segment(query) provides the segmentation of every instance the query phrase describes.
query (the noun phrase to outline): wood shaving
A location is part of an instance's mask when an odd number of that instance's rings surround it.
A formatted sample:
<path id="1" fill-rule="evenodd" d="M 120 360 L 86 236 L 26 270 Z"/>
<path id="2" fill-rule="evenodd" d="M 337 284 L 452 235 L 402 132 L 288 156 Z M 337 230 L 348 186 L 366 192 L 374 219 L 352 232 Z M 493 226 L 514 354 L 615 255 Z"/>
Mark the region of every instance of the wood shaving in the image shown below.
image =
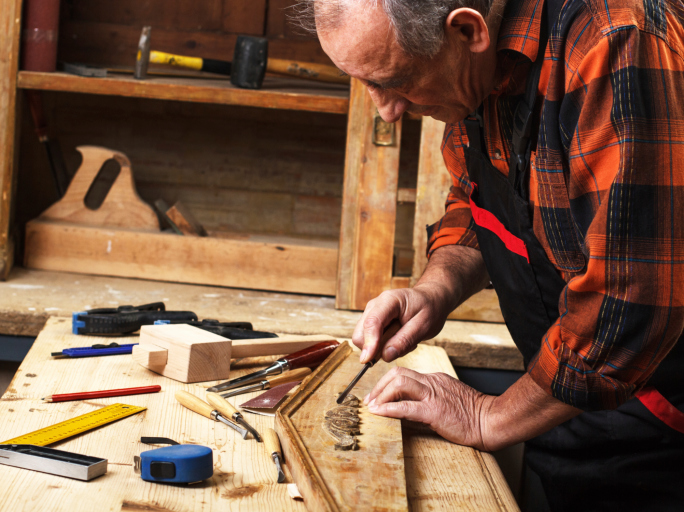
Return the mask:
<path id="1" fill-rule="evenodd" d="M 324 429 L 336 442 L 334 446 L 336 450 L 358 450 L 358 442 L 355 436 L 360 435 L 359 425 L 360 421 L 359 414 L 360 401 L 355 395 L 348 395 L 340 406 L 335 407 L 325 413 L 324 423 L 322 425 Z"/>

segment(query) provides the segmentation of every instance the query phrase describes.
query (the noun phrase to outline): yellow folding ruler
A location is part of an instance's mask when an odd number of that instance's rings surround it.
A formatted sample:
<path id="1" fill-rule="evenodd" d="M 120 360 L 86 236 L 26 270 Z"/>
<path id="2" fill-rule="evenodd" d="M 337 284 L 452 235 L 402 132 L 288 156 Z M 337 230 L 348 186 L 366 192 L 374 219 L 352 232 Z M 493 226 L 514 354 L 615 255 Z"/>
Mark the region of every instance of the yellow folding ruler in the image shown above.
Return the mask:
<path id="1" fill-rule="evenodd" d="M 38 446 L 45 446 L 101 426 L 138 413 L 146 409 L 146 407 L 142 407 L 116 403 L 92 412 L 87 413 L 30 433 L 5 441 L 0 444 L 22 444 Z"/>

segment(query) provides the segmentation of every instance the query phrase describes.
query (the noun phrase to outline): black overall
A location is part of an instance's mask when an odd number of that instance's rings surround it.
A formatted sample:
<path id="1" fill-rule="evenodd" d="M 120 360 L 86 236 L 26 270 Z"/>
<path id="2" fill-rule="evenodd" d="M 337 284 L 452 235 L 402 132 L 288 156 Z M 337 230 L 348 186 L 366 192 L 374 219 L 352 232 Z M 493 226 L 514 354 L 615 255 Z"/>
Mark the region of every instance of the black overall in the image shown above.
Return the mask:
<path id="1" fill-rule="evenodd" d="M 684 434 L 674 430 L 658 419 L 638 399 L 631 399 L 616 410 L 585 413 L 526 443 L 526 463 L 541 477 L 552 510 L 582 511 L 587 510 L 675 510 L 684 511 Z M 530 128 L 535 124 L 533 111 L 548 34 L 548 19 L 556 20 L 562 4 L 560 0 L 548 0 L 543 12 L 549 16 L 543 21 L 538 56 L 528 80 L 527 91 L 515 113 L 509 177 L 504 176 L 491 164 L 485 147 L 481 116 L 476 113 L 465 120 L 469 144 L 465 151 L 467 167 L 473 190 L 470 199 L 478 242 L 492 283 L 498 295 L 502 312 L 508 328 L 527 365 L 540 348 L 543 335 L 558 318 L 559 297 L 566 284 L 550 261 L 533 231 L 529 191 Z M 684 407 L 684 343 L 679 342 L 662 363 L 650 381 L 680 412 Z"/>

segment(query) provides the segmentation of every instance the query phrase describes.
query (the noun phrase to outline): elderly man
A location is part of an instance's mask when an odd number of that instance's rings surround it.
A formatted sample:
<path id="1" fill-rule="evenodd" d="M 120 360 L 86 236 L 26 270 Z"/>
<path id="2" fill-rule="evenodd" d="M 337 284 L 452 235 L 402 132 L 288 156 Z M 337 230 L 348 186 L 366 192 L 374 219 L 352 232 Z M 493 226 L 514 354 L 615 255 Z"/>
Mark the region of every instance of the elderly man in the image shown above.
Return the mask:
<path id="1" fill-rule="evenodd" d="M 447 122 L 442 151 L 453 182 L 443 219 L 428 229 L 430 261 L 422 277 L 412 289 L 388 291 L 368 303 L 352 339 L 362 350 L 361 363 L 377 357 L 392 361 L 440 331 L 450 310 L 492 281 L 507 325 L 524 358 L 527 373 L 500 397 L 486 396 L 443 374 L 423 375 L 402 368 L 389 371 L 366 399 L 373 413 L 423 422 L 450 441 L 492 451 L 526 440 L 526 461 L 540 475 L 553 510 L 684 510 L 684 343 L 678 343 L 684 327 L 684 4 L 671 0 L 308 0 L 307 6 L 324 50 L 339 68 L 365 84 L 385 121 L 393 122 L 409 111 Z M 403 327 L 383 345 L 379 342 L 383 331 L 395 319 Z"/>

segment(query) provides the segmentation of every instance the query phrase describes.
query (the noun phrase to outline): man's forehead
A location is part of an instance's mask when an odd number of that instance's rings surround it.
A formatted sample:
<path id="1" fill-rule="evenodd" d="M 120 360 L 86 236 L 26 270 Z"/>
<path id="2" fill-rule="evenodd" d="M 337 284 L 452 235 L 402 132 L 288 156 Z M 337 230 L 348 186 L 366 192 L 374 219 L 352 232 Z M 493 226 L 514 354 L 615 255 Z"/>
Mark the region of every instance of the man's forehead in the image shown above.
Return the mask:
<path id="1" fill-rule="evenodd" d="M 339 68 L 352 76 L 380 83 L 387 80 L 392 80 L 406 63 L 407 57 L 399 45 L 389 21 L 379 2 L 368 2 L 364 0 L 353 0 L 346 2 L 344 13 L 338 24 L 319 30 L 319 38 L 324 50 Z"/>

